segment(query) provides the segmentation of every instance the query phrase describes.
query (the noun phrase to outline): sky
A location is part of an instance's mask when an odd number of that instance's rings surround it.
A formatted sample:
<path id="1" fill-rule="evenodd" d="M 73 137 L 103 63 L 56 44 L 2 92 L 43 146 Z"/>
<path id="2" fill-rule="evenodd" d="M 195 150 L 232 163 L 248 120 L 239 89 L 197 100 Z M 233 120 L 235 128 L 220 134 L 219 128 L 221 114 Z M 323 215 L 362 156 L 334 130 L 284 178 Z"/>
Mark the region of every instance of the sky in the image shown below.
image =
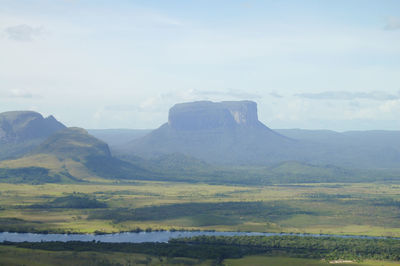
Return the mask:
<path id="1" fill-rule="evenodd" d="M 34 110 L 46 116 L 51 114 L 66 125 L 88 128 L 156 128 L 168 120 L 168 109 L 177 103 L 204 100 L 216 101 L 233 100 L 252 100 L 257 102 L 259 119 L 271 128 L 328 129 L 337 131 L 358 130 L 400 130 L 400 0 L 312 0 L 294 1 L 286 0 L 240 1 L 230 0 L 198 1 L 70 0 L 0 0 L 0 112 L 15 110 Z"/>

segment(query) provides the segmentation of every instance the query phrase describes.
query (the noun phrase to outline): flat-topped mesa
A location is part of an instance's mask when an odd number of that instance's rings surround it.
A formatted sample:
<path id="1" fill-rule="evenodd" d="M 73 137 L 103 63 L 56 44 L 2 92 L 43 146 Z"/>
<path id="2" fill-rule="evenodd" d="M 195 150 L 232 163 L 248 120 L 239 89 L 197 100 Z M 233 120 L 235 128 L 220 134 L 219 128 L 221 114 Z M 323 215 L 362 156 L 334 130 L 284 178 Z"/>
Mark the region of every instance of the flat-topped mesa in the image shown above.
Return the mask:
<path id="1" fill-rule="evenodd" d="M 257 103 L 250 101 L 226 101 L 222 102 L 198 101 L 199 102 L 183 103 L 174 105 L 169 111 L 169 116 L 168 123 L 171 128 L 178 130 L 205 130 L 219 128 L 233 128 L 239 126 L 257 126 L 261 124 L 258 120 L 257 109 Z"/>
<path id="2" fill-rule="evenodd" d="M 229 101 L 219 102 L 201 101 L 177 104 L 169 110 L 169 121 L 145 136 L 132 142 L 130 148 L 135 155 L 147 157 L 158 157 L 162 155 L 179 153 L 200 159 L 210 163 L 235 164 L 260 164 L 277 162 L 282 159 L 282 151 L 287 151 L 294 143 L 289 139 L 280 135 L 266 126 L 258 120 L 257 109 L 257 103 L 250 101 Z"/>

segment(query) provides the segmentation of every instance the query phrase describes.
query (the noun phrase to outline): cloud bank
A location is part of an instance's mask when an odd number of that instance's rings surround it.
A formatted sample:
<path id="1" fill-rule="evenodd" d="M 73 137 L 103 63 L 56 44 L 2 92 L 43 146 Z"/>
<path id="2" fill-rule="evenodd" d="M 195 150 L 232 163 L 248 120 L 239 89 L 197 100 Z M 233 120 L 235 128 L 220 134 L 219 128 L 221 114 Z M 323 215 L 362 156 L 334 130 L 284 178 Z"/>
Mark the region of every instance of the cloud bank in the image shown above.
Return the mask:
<path id="1" fill-rule="evenodd" d="M 387 20 L 387 22 L 385 26 L 385 29 L 388 30 L 399 30 L 400 28 L 400 17 L 389 17 Z"/>
<path id="2" fill-rule="evenodd" d="M 374 91 L 370 92 L 356 92 L 336 91 L 325 91 L 327 92 L 313 93 L 303 93 L 295 94 L 295 96 L 302 98 L 318 100 L 322 99 L 327 100 L 353 100 L 360 99 L 371 100 L 382 101 L 395 100 L 400 99 L 400 94 L 390 94 L 390 93 Z"/>
<path id="3" fill-rule="evenodd" d="M 249 99 L 258 99 L 262 98 L 262 96 L 258 94 L 240 90 L 230 89 L 229 89 L 222 91 L 212 90 L 201 91 L 203 90 L 194 90 L 192 91 L 194 95 L 198 96 L 213 97 L 228 97 L 242 100 Z"/>
<path id="4" fill-rule="evenodd" d="M 24 89 L 12 89 L 7 91 L 1 92 L 0 90 L 0 97 L 5 98 L 14 98 L 27 99 L 40 98 L 40 95 L 36 94 Z"/>
<path id="5" fill-rule="evenodd" d="M 26 24 L 21 24 L 19 25 L 7 27 L 4 31 L 8 37 L 10 39 L 15 41 L 26 42 L 32 41 L 36 38 L 44 34 L 44 30 L 43 27 L 33 27 Z"/>

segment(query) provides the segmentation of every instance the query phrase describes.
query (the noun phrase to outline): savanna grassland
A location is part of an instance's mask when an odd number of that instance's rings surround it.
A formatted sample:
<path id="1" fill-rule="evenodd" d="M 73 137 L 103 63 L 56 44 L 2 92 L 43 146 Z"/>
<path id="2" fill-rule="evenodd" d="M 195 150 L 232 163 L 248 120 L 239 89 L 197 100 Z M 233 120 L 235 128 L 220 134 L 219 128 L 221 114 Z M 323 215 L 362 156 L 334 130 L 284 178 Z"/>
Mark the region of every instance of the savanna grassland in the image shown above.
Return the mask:
<path id="1" fill-rule="evenodd" d="M 384 261 L 366 260 L 358 263 L 345 260 L 341 260 L 333 261 L 330 263 L 322 260 L 314 259 L 295 258 L 279 257 L 274 257 L 259 255 L 253 256 L 247 256 L 243 258 L 237 259 L 228 259 L 224 261 L 224 265 L 229 266 L 249 265 L 256 266 L 262 266 L 266 265 L 277 266 L 283 265 L 290 266 L 294 266 L 303 265 L 312 266 L 333 265 L 337 264 L 341 266 L 353 265 L 364 266 L 376 265 L 383 266 L 398 266 L 399 264 L 398 262 Z"/>
<path id="2" fill-rule="evenodd" d="M 149 265 L 153 266 L 170 265 L 192 265 L 207 266 L 216 265 L 216 261 L 208 259 L 198 259 L 179 257 L 164 257 L 141 254 L 117 252 L 91 252 L 57 251 L 35 250 L 10 246 L 0 246 L 0 265 L 14 266 L 19 265 L 45 266 L 50 265 L 61 265 L 59 266 L 80 265 L 84 266 L 91 265 Z M 227 259 L 222 262 L 225 266 L 248 265 L 259 266 L 263 265 L 278 266 L 285 265 L 289 266 L 293 265 L 306 265 L 313 266 L 330 265 L 328 261 L 317 259 L 291 258 L 287 257 L 274 257 L 262 255 L 254 255 L 236 259 Z M 366 260 L 360 263 L 355 263 L 343 262 L 338 265 L 350 265 L 367 266 L 371 265 L 388 266 L 393 266 L 400 265 L 398 262 L 384 261 Z"/>
<path id="3" fill-rule="evenodd" d="M 197 259 L 181 257 L 167 257 L 153 256 L 145 254 L 141 254 L 117 252 L 91 252 L 57 251 L 35 250 L 10 246 L 0 246 L 0 265 L 14 266 L 19 265 L 45 266 L 50 265 L 57 265 L 64 266 L 75 265 L 79 266 L 96 265 L 147 265 L 151 266 L 172 265 L 192 265 L 207 266 L 216 265 L 216 261 L 208 259 Z M 288 265 L 286 266 L 305 265 L 314 266 L 331 265 L 327 261 L 319 259 L 311 259 L 282 257 L 276 256 L 274 257 L 262 255 L 254 255 L 236 259 L 225 259 L 222 263 L 227 266 L 245 265 L 262 266 L 266 265 L 275 266 Z M 343 266 L 348 265 L 368 266 L 372 265 L 387 266 L 396 266 L 400 265 L 398 262 L 386 261 L 366 260 L 360 263 L 350 262 L 343 261 L 339 265 Z"/>
<path id="4" fill-rule="evenodd" d="M 0 246 L 0 265 L 14 266 L 21 265 L 41 266 L 54 265 L 67 266 L 74 265 L 78 266 L 97 265 L 147 265 L 151 266 L 172 265 L 202 265 L 207 266 L 212 264 L 212 260 L 203 260 L 187 258 L 174 258 L 153 256 L 145 254 L 114 252 L 91 252 L 57 251 L 35 250 L 10 246 Z"/>
<path id="5" fill-rule="evenodd" d="M 341 184 L 294 184 L 258 187 L 199 184 L 175 182 L 136 181 L 123 183 L 116 182 L 75 184 L 49 184 L 35 185 L 2 183 L 0 187 L 0 227 L 1 231 L 40 232 L 107 233 L 124 231 L 172 229 L 279 232 L 366 235 L 400 237 L 400 184 L 365 183 Z"/>

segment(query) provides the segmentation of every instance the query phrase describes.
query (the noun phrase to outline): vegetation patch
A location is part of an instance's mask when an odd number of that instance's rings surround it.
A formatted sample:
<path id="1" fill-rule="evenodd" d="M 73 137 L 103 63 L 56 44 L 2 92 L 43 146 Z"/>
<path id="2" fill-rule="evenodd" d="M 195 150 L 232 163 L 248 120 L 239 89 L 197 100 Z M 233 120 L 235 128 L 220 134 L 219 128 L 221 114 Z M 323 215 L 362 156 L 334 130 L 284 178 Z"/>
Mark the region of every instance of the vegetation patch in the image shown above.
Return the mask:
<path id="1" fill-rule="evenodd" d="M 191 217 L 198 224 L 226 224 L 226 222 L 233 221 L 245 217 L 250 217 L 256 220 L 277 220 L 287 218 L 297 214 L 311 214 L 311 212 L 306 212 L 289 206 L 282 202 L 222 202 L 220 203 L 189 203 L 154 206 L 132 209 L 125 208 L 119 209 L 98 211 L 90 214 L 89 219 L 101 219 L 112 220 L 116 222 L 131 221 L 166 220 L 171 219 L 175 219 L 183 217 Z M 210 221 L 206 222 L 207 218 Z"/>
<path id="2" fill-rule="evenodd" d="M 108 205 L 84 194 L 72 194 L 74 195 L 70 195 L 63 197 L 59 197 L 47 203 L 31 205 L 30 208 L 39 209 L 63 208 L 74 209 L 85 209 L 104 208 Z"/>
<path id="3" fill-rule="evenodd" d="M 16 218 L 0 218 L 0 232 L 18 232 L 22 233 L 27 232 L 34 232 L 38 231 L 37 229 L 41 224 L 40 222 L 36 221 L 27 221 L 22 219 Z"/>
<path id="4" fill-rule="evenodd" d="M 62 178 L 58 175 L 50 175 L 49 170 L 45 168 L 39 167 L 26 167 L 22 168 L 0 168 L 0 182 L 15 183 L 41 184 L 46 183 L 56 183 L 61 182 Z"/>
<path id="5" fill-rule="evenodd" d="M 371 259 L 400 261 L 400 240 L 394 239 L 366 239 L 327 237 L 311 237 L 289 236 L 234 236 L 230 237 L 220 236 L 200 236 L 196 237 L 171 240 L 170 243 L 186 243 L 192 245 L 213 245 L 218 246 L 241 247 L 244 252 L 240 255 L 246 255 L 252 253 L 276 254 L 278 252 L 289 257 L 314 258 L 326 259 L 326 261 L 339 260 L 361 261 L 365 259 Z M 247 252 L 247 248 L 251 250 Z"/>
<path id="6" fill-rule="evenodd" d="M 314 259 L 323 259 L 328 262 L 335 260 L 348 260 L 360 262 L 366 259 L 400 261 L 400 241 L 393 239 L 357 239 L 326 237 L 273 236 L 268 237 L 264 236 L 236 236 L 232 237 L 212 236 L 197 236 L 199 237 L 177 239 L 172 240 L 168 243 L 117 243 L 83 242 L 76 241 L 66 242 L 57 242 L 15 243 L 7 242 L 2 245 L 13 245 L 22 248 L 48 250 L 49 251 L 66 251 L 83 252 L 87 251 L 96 252 L 113 252 L 136 253 L 148 254 L 152 256 L 176 258 L 177 257 L 183 257 L 201 259 L 211 259 L 221 262 L 228 258 L 240 258 L 244 256 L 260 254 L 271 256 L 275 256 Z"/>

